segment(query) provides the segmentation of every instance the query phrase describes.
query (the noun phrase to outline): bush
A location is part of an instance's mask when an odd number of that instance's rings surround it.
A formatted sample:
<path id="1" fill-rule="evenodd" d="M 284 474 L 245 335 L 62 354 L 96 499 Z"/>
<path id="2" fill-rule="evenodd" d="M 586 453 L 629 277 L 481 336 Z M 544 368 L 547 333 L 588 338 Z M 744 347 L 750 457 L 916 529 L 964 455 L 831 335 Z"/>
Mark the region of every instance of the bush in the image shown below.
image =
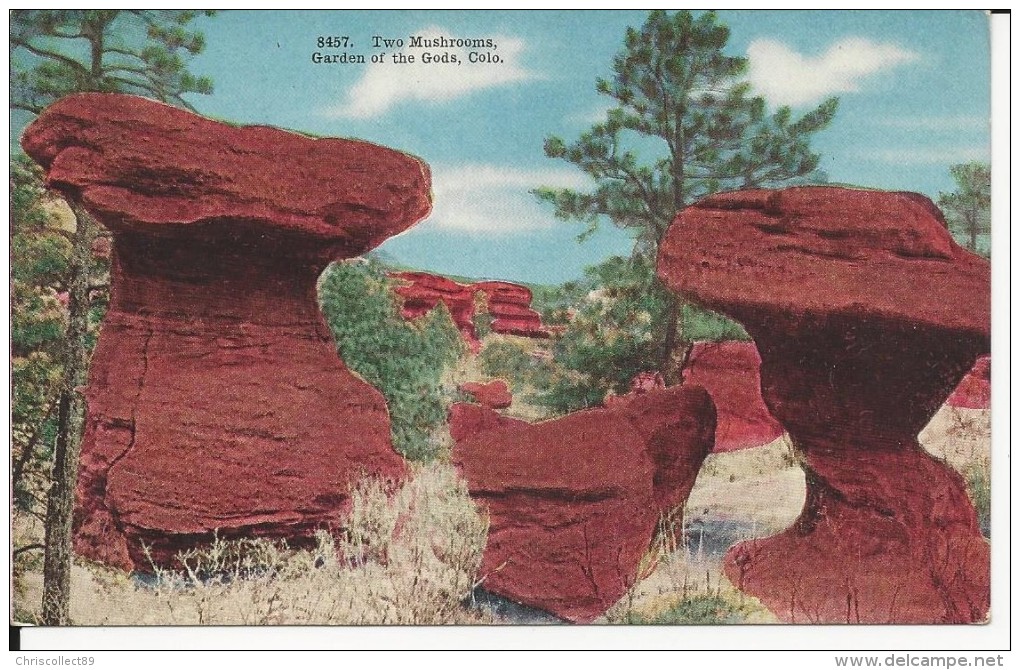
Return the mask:
<path id="1" fill-rule="evenodd" d="M 544 389 L 549 387 L 555 374 L 554 364 L 549 361 L 533 356 L 518 344 L 508 341 L 492 341 L 478 354 L 478 362 L 482 372 L 490 378 L 501 378 L 507 380 L 515 394 L 530 388 Z"/>
<path id="2" fill-rule="evenodd" d="M 390 282 L 381 263 L 370 259 L 334 264 L 324 273 L 319 286 L 319 299 L 323 312 L 336 340 L 339 353 L 348 367 L 382 392 L 388 403 L 394 447 L 406 457 L 416 460 L 429 460 L 437 455 L 439 446 L 434 433 L 445 420 L 448 398 L 440 379 L 446 367 L 456 362 L 463 351 L 462 341 L 447 309 L 442 304 L 424 317 L 408 323 L 399 314 Z"/>
<path id="3" fill-rule="evenodd" d="M 635 624 L 686 625 L 710 625 L 743 623 L 746 617 L 739 604 L 732 602 L 721 595 L 709 594 L 696 594 L 688 597 L 666 610 L 653 616 L 648 616 L 632 613 L 627 616 L 624 623 Z"/>
<path id="4" fill-rule="evenodd" d="M 491 617 L 466 606 L 477 580 L 489 524 L 469 496 L 466 485 L 449 464 L 412 465 L 412 477 L 396 490 L 371 479 L 352 487 L 352 509 L 336 538 L 320 529 L 314 549 L 296 550 L 281 541 L 253 538 L 238 540 L 215 539 L 210 545 L 179 554 L 183 571 L 156 570 L 156 578 L 145 583 L 99 564 L 77 565 L 72 577 L 71 617 L 74 625 L 426 625 L 494 623 Z M 30 606 L 20 615 L 30 621 L 36 619 Z"/>
<path id="5" fill-rule="evenodd" d="M 599 265 L 588 267 L 584 281 L 565 284 L 559 292 L 548 290 L 541 293 L 550 306 L 546 309 L 551 319 L 564 310 L 571 314 L 566 330 L 553 347 L 554 359 L 564 373 L 554 377 L 539 402 L 557 412 L 565 413 L 601 404 L 607 393 L 623 394 L 628 392 L 631 380 L 637 373 L 660 370 L 670 296 L 666 289 L 656 280 L 653 265 L 641 257 L 613 257 Z M 749 338 L 741 326 L 728 318 L 692 304 L 683 304 L 680 331 L 686 341 L 704 340 L 717 341 Z M 565 310 L 562 303 L 570 297 L 576 297 L 573 306 Z"/>

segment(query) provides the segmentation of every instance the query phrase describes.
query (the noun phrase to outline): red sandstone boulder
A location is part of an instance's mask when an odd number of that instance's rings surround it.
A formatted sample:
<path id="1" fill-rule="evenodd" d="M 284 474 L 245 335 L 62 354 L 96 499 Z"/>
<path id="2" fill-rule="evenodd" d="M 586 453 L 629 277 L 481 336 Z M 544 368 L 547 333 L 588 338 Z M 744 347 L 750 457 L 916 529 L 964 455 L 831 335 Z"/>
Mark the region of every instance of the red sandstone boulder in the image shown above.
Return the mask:
<path id="1" fill-rule="evenodd" d="M 989 551 L 960 475 L 919 448 L 917 434 L 990 344 L 989 263 L 954 244 L 936 207 L 922 195 L 823 187 L 803 187 L 777 191 L 747 191 L 711 196 L 680 212 L 667 234 L 658 258 L 659 277 L 673 290 L 742 322 L 761 352 L 762 395 L 769 409 L 788 431 L 807 471 L 807 502 L 795 526 L 774 537 L 732 547 L 725 562 L 727 576 L 787 622 L 924 623 L 975 622 L 987 617 L 989 602 Z"/>
<path id="2" fill-rule="evenodd" d="M 724 452 L 765 445 L 781 437 L 785 430 L 769 412 L 761 395 L 760 372 L 761 359 L 753 342 L 695 342 L 683 372 L 685 382 L 699 385 L 708 390 L 717 408 L 717 426 L 715 440 L 715 452 Z"/>
<path id="3" fill-rule="evenodd" d="M 472 382 L 466 382 L 457 387 L 460 391 L 473 397 L 475 401 L 484 407 L 495 409 L 504 409 L 510 407 L 513 399 L 507 382 L 501 379 L 497 379 L 488 383 Z"/>
<path id="4" fill-rule="evenodd" d="M 208 541 L 216 530 L 221 537 L 255 535 L 309 542 L 316 529 L 336 525 L 348 504 L 348 491 L 356 476 L 401 477 L 406 466 L 391 446 L 387 407 L 381 394 L 345 368 L 316 303 L 316 279 L 329 261 L 361 254 L 424 217 L 429 212 L 429 168 L 418 159 L 374 144 L 342 139 L 314 139 L 269 127 L 234 127 L 143 98 L 112 94 L 83 94 L 64 98 L 47 109 L 25 132 L 21 145 L 47 171 L 47 184 L 86 208 L 114 233 L 110 307 L 91 364 L 74 527 L 76 552 L 89 558 L 124 568 L 152 569 L 142 545 L 150 546 L 156 565 L 171 565 L 174 552 Z"/>
<path id="5" fill-rule="evenodd" d="M 471 405 L 455 405 L 451 411 L 451 433 L 456 441 L 453 460 L 467 480 L 471 496 L 487 509 L 491 524 L 480 577 L 484 589 L 575 622 L 591 622 L 619 600 L 635 581 L 639 564 L 664 513 L 682 509 L 702 462 L 712 448 L 715 412 L 708 394 L 702 388 L 685 386 L 652 391 L 610 408 L 588 410 L 533 425 L 499 416 L 495 411 Z"/>
<path id="6" fill-rule="evenodd" d="M 504 416 L 490 408 L 479 405 L 467 403 L 455 403 L 448 409 L 448 420 L 451 437 L 455 442 L 459 442 L 469 437 L 498 428 L 513 426 L 522 427 L 530 424 L 522 420 Z"/>

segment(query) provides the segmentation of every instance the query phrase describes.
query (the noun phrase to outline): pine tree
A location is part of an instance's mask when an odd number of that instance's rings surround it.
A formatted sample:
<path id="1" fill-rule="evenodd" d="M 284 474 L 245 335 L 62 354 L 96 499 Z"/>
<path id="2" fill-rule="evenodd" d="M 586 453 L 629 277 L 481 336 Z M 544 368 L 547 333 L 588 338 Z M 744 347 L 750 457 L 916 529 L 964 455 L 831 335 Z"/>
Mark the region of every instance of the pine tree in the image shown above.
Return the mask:
<path id="1" fill-rule="evenodd" d="M 613 100 L 605 118 L 570 144 L 555 136 L 545 140 L 545 154 L 577 165 L 597 182 L 593 191 L 541 188 L 535 194 L 554 205 L 556 216 L 589 224 L 581 239 L 594 232 L 602 219 L 634 232 L 634 253 L 653 269 L 660 242 L 677 212 L 705 195 L 722 190 L 777 185 L 792 179 L 803 179 L 818 170 L 819 156 L 808 147 L 811 136 L 831 123 L 839 102 L 833 97 L 796 120 L 789 106 L 769 113 L 765 99 L 751 94 L 750 85 L 742 79 L 748 69 L 748 59 L 725 54 L 730 32 L 711 11 L 696 17 L 690 12 L 653 11 L 640 30 L 627 28 L 623 50 L 614 59 L 612 77 L 597 79 L 597 92 Z M 661 322 L 653 325 L 659 347 L 658 364 L 668 383 L 677 383 L 689 348 L 680 327 L 683 302 L 650 279 L 667 303 Z"/>
<path id="2" fill-rule="evenodd" d="M 11 109 L 36 114 L 65 95 L 80 92 L 123 92 L 136 94 L 191 108 L 183 96 L 189 93 L 211 94 L 213 84 L 206 78 L 196 78 L 186 70 L 185 59 L 202 51 L 205 41 L 200 33 L 186 30 L 197 12 L 169 10 L 15 10 L 11 12 Z M 84 408 L 77 390 L 85 384 L 88 361 L 87 333 L 90 304 L 91 249 L 100 227 L 77 202 L 69 202 L 76 220 L 67 269 L 68 319 L 62 356 L 63 374 L 57 404 L 57 424 L 52 481 L 47 500 L 42 623 L 49 625 L 70 624 L 68 609 L 70 586 L 71 528 Z"/>
<path id="3" fill-rule="evenodd" d="M 967 163 L 954 165 L 950 168 L 950 172 L 957 186 L 957 190 L 950 193 L 940 193 L 938 197 L 938 205 L 943 210 L 952 233 L 972 251 L 986 256 L 990 255 L 990 249 L 981 245 L 980 237 L 990 233 L 991 176 L 990 164 L 975 161 Z"/>

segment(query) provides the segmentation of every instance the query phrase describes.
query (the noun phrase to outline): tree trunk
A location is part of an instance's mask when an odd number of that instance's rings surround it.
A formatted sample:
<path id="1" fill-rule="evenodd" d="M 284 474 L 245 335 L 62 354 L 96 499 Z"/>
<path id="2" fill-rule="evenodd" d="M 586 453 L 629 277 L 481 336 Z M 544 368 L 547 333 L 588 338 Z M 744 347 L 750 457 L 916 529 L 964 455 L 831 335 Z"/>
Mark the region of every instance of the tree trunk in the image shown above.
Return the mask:
<path id="1" fill-rule="evenodd" d="M 667 302 L 665 330 L 660 368 L 666 386 L 676 385 L 682 382 L 682 374 L 690 348 L 690 344 L 684 335 L 681 319 L 683 303 L 683 298 L 667 292 L 666 297 Z"/>
<path id="2" fill-rule="evenodd" d="M 77 390 L 85 383 L 88 362 L 86 341 L 89 307 L 89 283 L 92 242 L 95 236 L 96 225 L 84 210 L 72 203 L 77 227 L 72 240 L 72 252 L 69 267 L 69 317 L 64 348 L 64 371 L 58 402 L 58 421 L 52 481 L 47 501 L 42 618 L 43 625 L 70 625 L 69 608 L 72 539 L 72 518 L 78 470 L 85 403 Z"/>

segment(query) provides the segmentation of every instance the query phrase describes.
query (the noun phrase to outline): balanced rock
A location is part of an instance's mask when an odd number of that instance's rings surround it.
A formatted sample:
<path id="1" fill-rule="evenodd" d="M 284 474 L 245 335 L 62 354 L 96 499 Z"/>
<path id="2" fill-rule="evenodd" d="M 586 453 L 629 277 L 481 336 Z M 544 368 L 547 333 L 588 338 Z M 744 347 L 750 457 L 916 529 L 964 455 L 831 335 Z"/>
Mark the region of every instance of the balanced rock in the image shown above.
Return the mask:
<path id="1" fill-rule="evenodd" d="M 693 345 L 683 372 L 684 381 L 704 387 L 712 397 L 717 409 L 717 424 L 715 440 L 715 452 L 724 452 L 765 445 L 781 437 L 785 430 L 769 412 L 761 395 L 760 372 L 761 359 L 753 342 L 728 341 L 724 342 L 697 342 Z"/>
<path id="2" fill-rule="evenodd" d="M 491 409 L 504 409 L 511 406 L 513 399 L 509 386 L 505 380 L 498 379 L 487 383 L 475 382 L 466 382 L 459 385 L 460 391 L 471 396 L 478 404 Z"/>
<path id="3" fill-rule="evenodd" d="M 471 496 L 488 510 L 490 528 L 479 579 L 486 590 L 575 622 L 591 622 L 619 600 L 635 582 L 639 566 L 663 517 L 672 518 L 678 533 L 681 511 L 704 459 L 711 450 L 716 416 L 709 395 L 700 387 L 686 386 L 653 391 L 609 407 L 587 410 L 537 424 L 502 417 L 494 411 L 473 405 L 455 405 L 451 410 L 451 433 L 456 441 L 452 459 L 467 481 Z"/>
<path id="4" fill-rule="evenodd" d="M 773 416 L 788 430 L 807 472 L 807 500 L 795 526 L 774 537 L 739 544 L 726 555 L 726 575 L 740 588 L 756 596 L 779 617 L 791 622 L 952 623 L 983 621 L 989 606 L 989 551 L 961 476 L 918 446 L 917 434 L 989 346 L 990 325 L 989 264 L 954 243 L 937 208 L 921 195 L 825 187 L 800 187 L 778 191 L 756 190 L 712 195 L 681 212 L 668 231 L 658 259 L 659 277 L 674 291 L 742 322 L 761 352 L 762 395 Z"/>
<path id="5" fill-rule="evenodd" d="M 83 556 L 127 569 L 173 564 L 174 553 L 220 536 L 257 535 L 303 541 L 341 520 L 353 479 L 364 474 L 397 479 L 406 471 L 402 458 L 392 449 L 386 404 L 381 394 L 345 368 L 316 303 L 316 280 L 329 261 L 360 255 L 424 217 L 430 209 L 429 168 L 416 158 L 377 145 L 344 139 L 315 139 L 269 127 L 235 127 L 139 97 L 111 93 L 67 96 L 47 109 L 26 131 L 21 145 L 46 171 L 48 185 L 81 205 L 114 233 L 110 303 L 91 365 L 74 526 L 76 551 Z"/>

